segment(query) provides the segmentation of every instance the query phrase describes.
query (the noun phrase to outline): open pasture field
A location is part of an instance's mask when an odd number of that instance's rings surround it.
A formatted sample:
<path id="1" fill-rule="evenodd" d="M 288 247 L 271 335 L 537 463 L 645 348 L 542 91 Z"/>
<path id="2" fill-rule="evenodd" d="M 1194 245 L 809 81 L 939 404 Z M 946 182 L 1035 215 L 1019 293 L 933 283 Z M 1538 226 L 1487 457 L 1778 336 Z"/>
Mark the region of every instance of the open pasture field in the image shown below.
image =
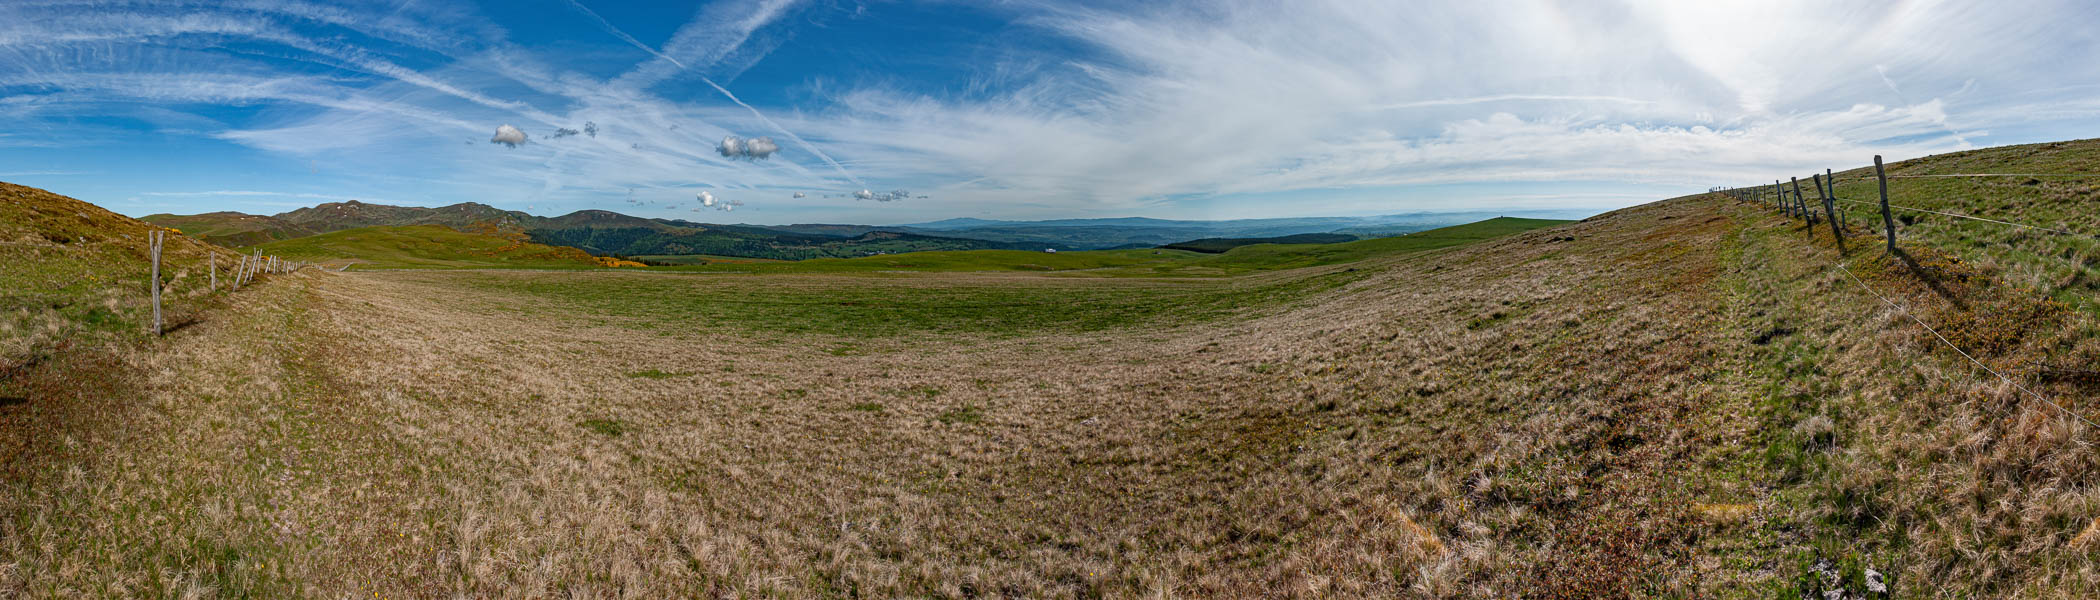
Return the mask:
<path id="1" fill-rule="evenodd" d="M 1972 327 L 1982 358 L 2009 366 L 2052 347 L 2093 354 L 2094 325 L 2082 314 L 1988 292 L 1992 283 L 1914 248 L 1938 279 L 1922 285 L 1906 264 L 1854 245 L 1846 254 L 1765 210 L 1706 195 L 1646 205 L 1578 223 L 1329 260 L 1246 247 L 1285 267 L 1227 276 L 1090 271 L 680 273 L 675 270 L 306 272 L 270 280 L 160 344 L 72 355 L 12 381 L 27 401 L 0 408 L 11 468 L 0 502 L 0 590 L 19 595 L 415 597 L 1211 597 L 1699 595 L 1757 597 L 1807 590 L 1816 560 L 1833 560 L 1854 583 L 1870 567 L 1899 582 L 1954 581 L 1956 594 L 2059 596 L 2097 589 L 2080 534 L 2092 517 L 2092 434 L 1978 375 L 1835 271 L 1837 261 L 1945 325 L 1973 311 L 2025 318 L 2011 333 Z M 2079 381 L 2041 381 L 2044 394 L 2076 398 Z M 2020 445 L 1955 442 L 1981 435 Z"/>

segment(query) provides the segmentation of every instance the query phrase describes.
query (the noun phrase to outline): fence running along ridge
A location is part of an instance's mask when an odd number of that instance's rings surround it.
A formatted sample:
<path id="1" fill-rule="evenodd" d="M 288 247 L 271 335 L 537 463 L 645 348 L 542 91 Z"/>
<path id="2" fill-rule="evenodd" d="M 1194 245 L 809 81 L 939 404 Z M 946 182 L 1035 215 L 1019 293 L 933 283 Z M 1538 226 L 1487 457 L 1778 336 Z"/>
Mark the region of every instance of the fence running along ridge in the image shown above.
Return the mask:
<path id="1" fill-rule="evenodd" d="M 259 275 L 292 273 L 309 266 L 318 266 L 311 263 L 287 260 L 274 256 L 263 256 L 258 249 L 253 255 L 237 255 L 241 259 L 235 269 L 231 271 L 230 291 L 237 292 L 244 283 L 252 283 Z M 148 252 L 151 262 L 151 271 L 149 281 L 153 319 L 152 325 L 154 336 L 165 335 L 163 315 L 163 284 L 161 280 L 162 253 L 166 230 L 155 229 L 148 234 Z M 208 252 L 209 292 L 218 292 L 217 266 L 219 259 L 217 252 Z"/>
<path id="2" fill-rule="evenodd" d="M 2060 235 L 2100 239 L 2100 236 L 2053 228 L 1893 204 L 1889 203 L 1888 178 L 1972 177 L 2055 177 L 2100 178 L 2100 174 L 1989 174 L 1887 175 L 1880 154 L 1873 157 L 1874 175 L 1878 183 L 1879 203 L 1836 198 L 1836 178 L 1831 170 L 1811 177 L 1823 205 L 1822 220 L 1829 223 L 1833 237 L 1842 249 L 1845 239 L 1845 213 L 1836 209 L 1836 202 L 1880 207 L 1888 252 L 1897 252 L 1897 230 L 1891 210 L 1898 209 L 2016 227 Z M 1978 367 L 2023 392 L 2027 398 L 2043 402 L 2063 414 L 2098 429 L 2100 424 L 2053 401 L 1975 358 L 1908 310 L 1875 290 L 1854 274 L 1843 261 L 1838 266 L 1848 279 L 1931 334 L 1935 339 Z M 1791 191 L 1775 179 L 1768 193 L 1763 185 L 1751 187 L 1719 187 L 1711 190 L 1742 202 L 1772 205 L 1790 218 L 1803 218 L 1812 232 L 1819 216 L 1802 194 L 1798 178 L 1793 178 Z"/>

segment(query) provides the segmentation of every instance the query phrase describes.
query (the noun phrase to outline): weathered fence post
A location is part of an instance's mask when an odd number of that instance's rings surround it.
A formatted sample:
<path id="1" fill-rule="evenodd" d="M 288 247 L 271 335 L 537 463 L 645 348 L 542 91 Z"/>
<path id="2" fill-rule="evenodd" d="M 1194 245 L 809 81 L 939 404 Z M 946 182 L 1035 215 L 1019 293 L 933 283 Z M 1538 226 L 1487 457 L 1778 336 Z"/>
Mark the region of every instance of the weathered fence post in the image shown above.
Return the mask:
<path id="1" fill-rule="evenodd" d="M 1784 214 L 1791 216 L 1791 212 L 1786 205 L 1783 191 L 1778 180 L 1775 179 L 1773 186 L 1774 192 L 1774 200 Z"/>
<path id="2" fill-rule="evenodd" d="M 1888 199 L 1887 183 L 1881 155 L 1875 155 L 1874 159 L 1875 171 L 1878 182 L 1881 213 L 1884 220 L 1888 251 L 1892 253 L 1896 252 L 1896 233 Z"/>
<path id="3" fill-rule="evenodd" d="M 1808 210 L 1799 185 L 1798 177 L 1790 177 L 1796 204 L 1801 210 L 1801 215 L 1811 226 L 1814 222 L 1814 218 L 1812 212 Z"/>
<path id="4" fill-rule="evenodd" d="M 1829 218 L 1829 224 L 1834 240 L 1842 252 L 1844 241 L 1844 237 L 1841 229 L 1834 199 L 1830 189 L 1835 187 L 1824 187 L 1831 184 L 1822 175 L 1815 175 L 1816 182 L 1826 213 Z"/>
<path id="5" fill-rule="evenodd" d="M 1824 181 L 1826 186 L 1826 194 L 1833 202 L 1833 206 L 1835 206 L 1836 195 L 1835 194 L 1835 180 L 1834 175 L 1831 170 L 1826 168 L 1826 172 L 1824 176 Z M 1832 216 L 1840 228 L 1844 227 L 1844 217 L 1842 212 L 1834 212 Z"/>
<path id="6" fill-rule="evenodd" d="M 162 335 L 163 327 L 160 274 L 160 269 L 164 236 L 164 232 L 156 230 L 149 232 L 149 242 L 152 265 L 150 278 L 153 314 L 153 320 L 154 336 Z"/>
<path id="7" fill-rule="evenodd" d="M 208 267 L 210 275 L 208 292 L 216 292 L 216 253 L 210 253 L 210 259 L 208 263 Z"/>

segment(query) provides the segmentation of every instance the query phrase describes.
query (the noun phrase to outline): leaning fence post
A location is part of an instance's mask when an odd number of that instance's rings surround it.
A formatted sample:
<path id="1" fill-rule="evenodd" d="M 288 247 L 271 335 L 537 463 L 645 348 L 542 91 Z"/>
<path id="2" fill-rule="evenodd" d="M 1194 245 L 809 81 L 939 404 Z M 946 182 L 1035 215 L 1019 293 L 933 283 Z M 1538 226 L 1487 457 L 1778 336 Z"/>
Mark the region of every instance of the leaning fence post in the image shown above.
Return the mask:
<path id="1" fill-rule="evenodd" d="M 1843 250 L 1844 238 L 1840 225 L 1834 198 L 1831 191 L 1835 185 L 1821 176 L 1816 176 L 1817 184 L 1826 213 L 1829 218 L 1829 225 L 1835 241 L 1841 251 Z"/>
<path id="2" fill-rule="evenodd" d="M 1774 194 L 1774 200 L 1784 214 L 1791 215 L 1791 211 L 1786 205 L 1783 191 L 1778 180 L 1775 179 L 1773 184 Z"/>
<path id="3" fill-rule="evenodd" d="M 153 310 L 153 320 L 154 336 L 162 336 L 163 326 L 161 299 L 160 268 L 164 238 L 164 231 L 149 231 L 149 242 L 152 265 L 150 279 Z"/>
<path id="4" fill-rule="evenodd" d="M 1812 212 L 1807 209 L 1799 184 L 1798 177 L 1790 177 L 1796 204 L 1801 210 L 1801 215 L 1811 226 L 1814 222 L 1814 218 Z"/>
<path id="5" fill-rule="evenodd" d="M 1896 252 L 1896 233 L 1889 205 L 1886 177 L 1881 156 L 1875 155 L 1874 162 L 1879 191 L 1881 213 L 1883 217 L 1886 231 L 1888 251 L 1892 253 Z"/>

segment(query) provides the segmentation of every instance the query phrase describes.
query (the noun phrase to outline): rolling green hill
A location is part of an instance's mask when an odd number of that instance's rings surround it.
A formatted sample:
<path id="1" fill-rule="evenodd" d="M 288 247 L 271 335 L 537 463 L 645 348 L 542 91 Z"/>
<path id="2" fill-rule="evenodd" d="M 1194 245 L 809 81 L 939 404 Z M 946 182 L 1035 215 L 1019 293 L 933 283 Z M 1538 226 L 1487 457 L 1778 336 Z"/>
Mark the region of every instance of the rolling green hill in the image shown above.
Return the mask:
<path id="1" fill-rule="evenodd" d="M 156 226 L 111 212 L 92 204 L 36 188 L 0 183 L 0 385 L 5 383 L 10 372 L 41 360 L 57 346 L 95 346 L 141 338 L 150 331 L 151 313 L 147 236 Z M 217 301 L 210 289 L 211 258 L 216 255 L 221 284 L 235 261 L 233 251 L 173 232 L 167 234 L 162 268 L 164 323 L 180 327 Z"/>
<path id="2" fill-rule="evenodd" d="M 1893 209 L 1899 240 L 1941 248 L 1965 260 L 2010 272 L 2013 280 L 2085 310 L 2100 312 L 2100 211 L 2093 210 L 2093 202 L 2100 197 L 2100 138 L 1991 148 L 1924 157 L 1885 165 L 1891 205 L 1922 210 Z M 1873 167 L 1869 165 L 1836 172 L 1838 205 L 1857 236 L 1880 236 L 1883 228 Z M 1979 217 L 2056 230 L 2066 233 L 1988 223 L 1929 213 L 1925 210 Z M 1801 185 L 1811 204 L 1820 200 L 1805 173 Z M 1858 243 L 1873 244 L 1879 241 L 1866 238 Z"/>
<path id="3" fill-rule="evenodd" d="M 582 250 L 531 243 L 514 234 L 507 235 L 492 231 L 466 233 L 441 225 L 365 227 L 267 243 L 247 249 L 294 259 L 334 265 L 352 265 L 356 268 L 403 269 L 489 268 L 581 269 L 600 267 L 600 262 Z"/>
<path id="4" fill-rule="evenodd" d="M 853 237 L 843 237 L 785 232 L 768 228 L 702 224 L 675 221 L 670 223 L 608 223 L 534 228 L 527 232 L 536 242 L 582 248 L 595 254 L 628 256 L 697 254 L 787 260 L 852 257 L 940 250 L 1042 249 L 1036 245 L 880 231 L 866 232 Z"/>
<path id="5" fill-rule="evenodd" d="M 1357 240 L 1356 236 L 1344 234 L 1320 233 L 1310 233 L 1284 236 L 1252 238 L 1205 238 L 1163 245 L 1161 248 L 1193 251 L 1207 253 L 1222 253 L 1237 247 L 1259 244 L 1326 244 L 1347 242 Z"/>
<path id="6" fill-rule="evenodd" d="M 274 217 L 228 211 L 190 215 L 157 214 L 140 217 L 141 221 L 178 230 L 189 236 L 228 247 L 248 246 L 272 241 L 312 235 L 321 231 Z"/>
<path id="7" fill-rule="evenodd" d="M 1222 253 L 1212 254 L 1176 249 L 1137 249 L 1055 252 L 998 250 L 924 252 L 842 259 L 819 259 L 767 264 L 718 264 L 666 267 L 673 270 L 784 273 L 818 273 L 908 271 L 941 272 L 982 271 L 1084 272 L 1103 276 L 1210 276 L 1345 263 L 1384 255 L 1442 248 L 1562 224 L 1571 221 L 1505 217 L 1393 237 L 1327 244 L 1258 244 L 1238 247 Z"/>

